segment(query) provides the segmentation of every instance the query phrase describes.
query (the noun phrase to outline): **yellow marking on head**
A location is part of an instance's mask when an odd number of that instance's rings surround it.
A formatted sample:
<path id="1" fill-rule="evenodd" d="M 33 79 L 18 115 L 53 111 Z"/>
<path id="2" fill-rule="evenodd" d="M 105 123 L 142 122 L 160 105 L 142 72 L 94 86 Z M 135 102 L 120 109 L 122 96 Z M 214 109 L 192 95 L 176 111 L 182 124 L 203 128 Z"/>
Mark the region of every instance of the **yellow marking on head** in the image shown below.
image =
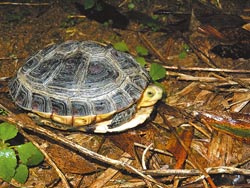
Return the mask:
<path id="1" fill-rule="evenodd" d="M 139 103 L 138 102 L 138 106 L 137 108 L 152 106 L 159 100 L 162 98 L 163 92 L 162 88 L 158 87 L 160 86 L 153 85 L 149 85 L 145 90 Z"/>

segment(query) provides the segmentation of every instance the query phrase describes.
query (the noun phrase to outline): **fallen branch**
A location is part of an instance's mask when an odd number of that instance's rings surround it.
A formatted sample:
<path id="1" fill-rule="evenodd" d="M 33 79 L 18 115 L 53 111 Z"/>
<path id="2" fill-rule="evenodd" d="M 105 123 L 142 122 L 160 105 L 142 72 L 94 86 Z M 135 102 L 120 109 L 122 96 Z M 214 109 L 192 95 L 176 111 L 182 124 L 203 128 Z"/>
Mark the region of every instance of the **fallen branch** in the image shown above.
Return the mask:
<path id="1" fill-rule="evenodd" d="M 83 155 L 87 156 L 91 158 L 110 165 L 116 168 L 124 170 L 130 173 L 134 173 L 151 182 L 156 184 L 156 186 L 161 187 L 166 187 L 165 185 L 148 176 L 141 173 L 141 171 L 130 165 L 125 162 L 109 158 L 90 150 L 82 146 L 81 146 L 74 142 L 49 130 L 35 124 L 34 122 L 24 123 L 20 117 L 14 114 L 7 109 L 2 105 L 0 103 L 0 107 L 8 112 L 8 116 L 0 115 L 0 120 L 8 122 L 14 124 L 18 127 L 19 130 L 28 130 L 33 132 L 37 134 L 40 134 L 62 144 L 79 153 Z"/>
<path id="2" fill-rule="evenodd" d="M 184 67 L 172 66 L 168 66 L 164 65 L 163 67 L 168 70 L 186 71 L 191 71 L 208 72 L 216 72 L 233 73 L 237 73 L 250 74 L 250 70 L 242 69 L 236 70 L 232 69 L 216 68 L 199 67 Z"/>
<path id="3" fill-rule="evenodd" d="M 157 176 L 168 176 L 172 175 L 185 176 L 198 176 L 202 175 L 201 171 L 197 169 L 162 169 L 158 170 L 143 170 L 142 173 L 146 175 Z M 212 174 L 232 174 L 245 175 L 249 176 L 250 174 L 250 170 L 248 169 L 242 169 L 234 167 L 220 166 L 218 167 L 212 167 L 204 169 L 206 172 L 207 173 L 211 175 Z"/>
<path id="4" fill-rule="evenodd" d="M 67 180 L 65 176 L 62 172 L 57 166 L 53 160 L 48 155 L 46 151 L 41 147 L 40 146 L 37 142 L 22 129 L 19 129 L 19 133 L 20 133 L 27 139 L 35 145 L 43 154 L 47 160 L 49 164 L 53 167 L 54 167 L 54 168 L 61 179 L 63 184 L 63 187 L 68 188 L 70 188 L 71 187 Z"/>
<path id="5" fill-rule="evenodd" d="M 218 82 L 218 84 L 223 84 L 238 85 L 239 83 L 232 80 L 226 78 L 220 77 L 222 78 L 212 77 L 204 76 L 202 77 L 198 76 L 194 76 L 186 74 L 176 72 L 168 71 L 167 74 L 169 76 L 173 76 L 177 77 L 178 80 L 191 81 L 207 82 L 208 83 L 214 82 Z M 249 82 L 250 80 L 249 78 L 236 78 L 244 82 Z"/>
<path id="6" fill-rule="evenodd" d="M 66 146 L 79 153 L 110 165 L 118 169 L 126 170 L 127 172 L 136 174 L 149 181 L 155 183 L 159 187 L 165 187 L 167 186 L 157 181 L 151 176 L 170 176 L 174 175 L 181 176 L 201 176 L 205 174 L 220 174 L 224 173 L 231 174 L 250 175 L 250 170 L 246 169 L 242 169 L 235 167 L 224 167 L 226 166 L 207 168 L 202 170 L 194 169 L 169 169 L 147 170 L 140 170 L 128 164 L 124 161 L 115 160 L 104 156 L 92 151 L 85 148 L 73 142 L 72 141 L 49 130 L 39 126 L 33 123 L 23 123 L 22 119 L 17 115 L 14 114 L 8 110 L 0 104 L 0 108 L 4 109 L 4 110 L 8 111 L 8 116 L 4 115 L 0 115 L 0 120 L 9 122 L 13 124 L 17 125 L 22 134 L 31 141 L 38 147 L 42 148 L 28 136 L 24 130 L 29 130 L 37 134 L 40 134 L 50 138 Z M 155 152 L 159 152 L 168 155 L 170 154 L 163 151 L 159 150 L 148 147 L 148 149 Z M 136 144 L 136 146 L 143 147 L 139 144 Z M 66 188 L 67 182 L 64 182 Z M 63 177 L 60 175 L 61 179 Z"/>
<path id="7" fill-rule="evenodd" d="M 25 6 L 47 6 L 51 4 L 49 3 L 22 3 L 8 2 L 0 2 L 0 5 L 16 5 L 20 6 L 18 5 Z"/>

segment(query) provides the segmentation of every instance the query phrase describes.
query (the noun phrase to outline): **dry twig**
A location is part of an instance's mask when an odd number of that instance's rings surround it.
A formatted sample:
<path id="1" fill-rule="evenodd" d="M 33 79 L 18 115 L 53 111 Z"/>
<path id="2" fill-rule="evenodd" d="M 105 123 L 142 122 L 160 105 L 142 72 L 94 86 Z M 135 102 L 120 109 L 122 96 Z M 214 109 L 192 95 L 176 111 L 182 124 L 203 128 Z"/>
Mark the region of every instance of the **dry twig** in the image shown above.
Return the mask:
<path id="1" fill-rule="evenodd" d="M 111 165 L 116 168 L 125 170 L 126 171 L 130 173 L 134 173 L 151 182 L 156 184 L 159 187 L 166 187 L 165 185 L 146 175 L 145 175 L 139 170 L 123 161 L 115 160 L 104 156 L 88 149 L 82 146 L 81 146 L 74 142 L 49 130 L 31 123 L 27 124 L 23 122 L 22 121 L 19 117 L 15 115 L 4 107 L 4 106 L 0 104 L 0 108 L 4 109 L 8 112 L 8 116 L 6 116 L 0 115 L 0 120 L 9 122 L 15 124 L 20 129 L 26 129 L 35 133 L 40 134 L 62 144 L 83 155 L 105 163 Z"/>
<path id="2" fill-rule="evenodd" d="M 162 115 L 160 112 L 161 117 L 163 118 L 164 124 L 165 125 L 170 129 L 171 133 L 175 135 L 176 138 L 181 145 L 188 154 L 189 157 L 191 162 L 195 165 L 196 168 L 200 170 L 206 179 L 209 184 L 210 184 L 212 188 L 216 188 L 216 186 L 213 181 L 209 174 L 204 170 L 196 160 L 195 156 L 193 154 L 185 144 L 180 138 L 178 135 L 177 131 L 174 129 L 165 117 L 163 113 Z"/>
<path id="3" fill-rule="evenodd" d="M 47 6 L 51 4 L 49 3 L 23 3 L 9 2 L 0 2 L 0 5 L 10 5 L 25 6 Z"/>
<path id="4" fill-rule="evenodd" d="M 235 73 L 250 74 L 250 70 L 240 69 L 236 70 L 232 69 L 218 68 L 214 68 L 198 67 L 186 67 L 170 66 L 164 65 L 163 67 L 168 70 L 172 70 L 185 71 L 191 71 L 208 72 L 214 72 L 231 73 Z"/>
<path id="5" fill-rule="evenodd" d="M 95 179 L 94 183 L 93 183 L 88 187 L 91 188 L 102 187 L 116 175 L 119 171 L 117 169 L 111 168 L 109 168 L 99 176 L 97 177 L 99 178 Z M 133 161 L 132 160 L 128 158 L 132 157 L 127 153 L 123 153 L 122 157 L 120 158 L 120 162 L 121 161 L 127 164 L 129 164 Z"/>
<path id="6" fill-rule="evenodd" d="M 55 163 L 43 148 L 30 136 L 22 129 L 19 129 L 19 131 L 22 135 L 36 146 L 43 154 L 47 160 L 50 165 L 55 169 L 58 175 L 61 179 L 63 184 L 63 187 L 68 188 L 70 188 L 71 187 L 68 182 L 65 176 L 62 172 L 57 166 Z"/>

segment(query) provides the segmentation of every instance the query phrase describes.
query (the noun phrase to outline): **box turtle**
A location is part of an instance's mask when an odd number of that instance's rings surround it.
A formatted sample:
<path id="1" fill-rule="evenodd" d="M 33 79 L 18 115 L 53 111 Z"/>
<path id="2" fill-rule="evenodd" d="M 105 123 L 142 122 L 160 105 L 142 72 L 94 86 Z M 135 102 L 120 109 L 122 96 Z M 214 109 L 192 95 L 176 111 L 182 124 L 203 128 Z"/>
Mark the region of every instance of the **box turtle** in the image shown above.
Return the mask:
<path id="1" fill-rule="evenodd" d="M 100 133 L 124 131 L 143 123 L 150 115 L 153 109 L 154 104 L 162 97 L 162 89 L 154 85 L 149 85 L 150 79 L 146 70 L 137 63 L 129 54 L 115 50 L 113 47 L 104 45 L 91 41 L 68 41 L 63 43 L 51 46 L 39 51 L 28 59 L 26 63 L 18 70 L 16 76 L 10 81 L 9 86 L 10 94 L 16 104 L 23 109 L 31 111 L 45 118 L 49 118 L 60 124 L 61 128 L 69 130 L 72 129 Z"/>

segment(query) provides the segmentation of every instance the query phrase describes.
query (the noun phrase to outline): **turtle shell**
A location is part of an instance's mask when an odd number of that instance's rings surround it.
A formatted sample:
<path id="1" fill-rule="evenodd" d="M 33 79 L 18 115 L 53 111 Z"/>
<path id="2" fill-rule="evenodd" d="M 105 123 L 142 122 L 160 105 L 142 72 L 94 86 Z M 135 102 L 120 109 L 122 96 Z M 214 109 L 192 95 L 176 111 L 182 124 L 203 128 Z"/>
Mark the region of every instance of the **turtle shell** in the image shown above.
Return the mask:
<path id="1" fill-rule="evenodd" d="M 55 116 L 51 119 L 58 120 L 54 117 L 66 117 L 71 120 L 62 123 L 74 125 L 83 125 L 93 123 L 99 117 L 99 122 L 113 114 L 127 109 L 137 102 L 141 98 L 142 94 L 149 82 L 149 77 L 147 71 L 143 68 L 133 59 L 131 55 L 115 50 L 112 46 L 107 46 L 91 41 L 68 41 L 58 45 L 53 45 L 42 50 L 30 57 L 27 61 L 18 71 L 16 75 L 9 84 L 10 94 L 17 105 L 26 110 L 33 111 L 45 117 Z M 83 117 L 84 121 L 75 122 L 75 119 Z"/>

